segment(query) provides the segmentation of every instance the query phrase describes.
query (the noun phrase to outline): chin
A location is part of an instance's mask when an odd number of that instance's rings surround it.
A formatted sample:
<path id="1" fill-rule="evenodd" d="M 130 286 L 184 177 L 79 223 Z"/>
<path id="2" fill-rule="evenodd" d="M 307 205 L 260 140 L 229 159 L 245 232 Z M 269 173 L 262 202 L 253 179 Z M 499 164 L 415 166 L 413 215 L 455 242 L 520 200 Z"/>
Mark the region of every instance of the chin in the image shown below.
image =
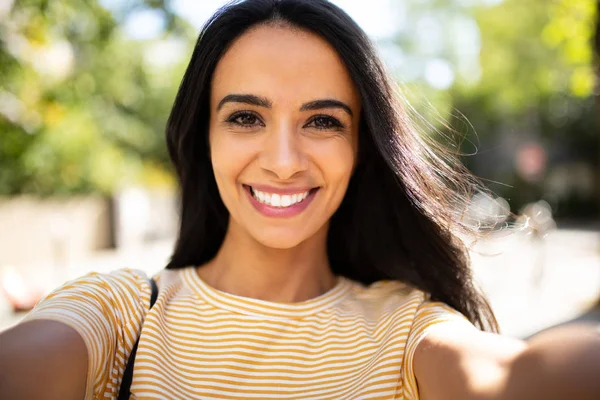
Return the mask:
<path id="1" fill-rule="evenodd" d="M 250 232 L 254 239 L 265 247 L 284 250 L 296 247 L 306 240 L 307 238 L 298 231 L 292 232 L 281 232 L 281 230 L 275 230 L 265 229 L 260 232 Z"/>

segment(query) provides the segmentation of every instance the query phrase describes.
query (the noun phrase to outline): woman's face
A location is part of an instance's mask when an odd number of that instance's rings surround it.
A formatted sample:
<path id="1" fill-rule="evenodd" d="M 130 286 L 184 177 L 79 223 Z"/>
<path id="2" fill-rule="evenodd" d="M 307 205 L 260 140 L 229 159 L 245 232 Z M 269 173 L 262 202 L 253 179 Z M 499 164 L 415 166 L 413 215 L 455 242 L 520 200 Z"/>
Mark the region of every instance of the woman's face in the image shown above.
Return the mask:
<path id="1" fill-rule="evenodd" d="M 337 209 L 345 194 L 357 155 L 360 98 L 348 72 L 337 54 L 328 43 L 316 35 L 288 27 L 260 26 L 252 29 L 236 40 L 217 65 L 212 82 L 210 105 L 210 153 L 216 181 L 222 199 L 230 214 L 230 230 L 243 231 L 265 246 L 282 249 L 295 247 L 319 232 L 325 232 L 330 218 Z"/>

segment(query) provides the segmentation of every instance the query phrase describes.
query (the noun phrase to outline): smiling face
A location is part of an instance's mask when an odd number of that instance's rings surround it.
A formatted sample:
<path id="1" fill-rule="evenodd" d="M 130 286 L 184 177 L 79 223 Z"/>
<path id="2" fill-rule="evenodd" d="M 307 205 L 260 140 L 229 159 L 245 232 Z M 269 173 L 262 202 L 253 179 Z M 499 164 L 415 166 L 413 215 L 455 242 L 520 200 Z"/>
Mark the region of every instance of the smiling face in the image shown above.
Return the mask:
<path id="1" fill-rule="evenodd" d="M 280 26 L 257 26 L 236 40 L 216 66 L 211 87 L 209 140 L 212 165 L 220 195 L 230 214 L 229 230 L 246 233 L 265 246 L 282 249 L 291 248 L 327 230 L 329 220 L 343 199 L 352 173 L 357 152 L 360 99 L 348 72 L 334 49 L 320 37 L 301 30 Z"/>

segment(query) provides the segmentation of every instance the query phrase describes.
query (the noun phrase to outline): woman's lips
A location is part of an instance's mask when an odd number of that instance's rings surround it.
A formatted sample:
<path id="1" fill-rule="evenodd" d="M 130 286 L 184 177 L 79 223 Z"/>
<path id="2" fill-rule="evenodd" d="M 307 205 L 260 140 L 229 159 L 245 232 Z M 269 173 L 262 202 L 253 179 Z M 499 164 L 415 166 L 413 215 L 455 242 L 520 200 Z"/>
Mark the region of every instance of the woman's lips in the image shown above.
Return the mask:
<path id="1" fill-rule="evenodd" d="M 243 186 L 256 190 L 273 194 L 273 193 L 281 195 L 288 195 L 306 192 L 317 188 L 311 186 L 293 187 L 279 188 L 271 186 L 259 184 L 249 184 Z"/>
<path id="2" fill-rule="evenodd" d="M 297 215 L 304 211 L 312 201 L 318 192 L 319 188 L 310 189 L 307 196 L 301 201 L 286 207 L 278 207 L 263 203 L 253 196 L 251 186 L 243 185 L 245 191 L 248 197 L 250 202 L 258 212 L 267 217 L 282 218 L 289 218 Z M 287 189 L 288 190 L 279 190 L 271 192 L 275 194 L 284 193 L 301 193 L 296 189 L 291 190 Z"/>

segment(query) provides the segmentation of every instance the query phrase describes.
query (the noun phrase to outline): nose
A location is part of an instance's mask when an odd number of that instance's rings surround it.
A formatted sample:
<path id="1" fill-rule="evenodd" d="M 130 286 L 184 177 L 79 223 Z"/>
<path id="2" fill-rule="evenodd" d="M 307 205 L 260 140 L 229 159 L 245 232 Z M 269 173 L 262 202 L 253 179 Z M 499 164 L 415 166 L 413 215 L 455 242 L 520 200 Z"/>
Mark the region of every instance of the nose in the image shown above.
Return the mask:
<path id="1" fill-rule="evenodd" d="M 290 124 L 281 123 L 274 129 L 267 133 L 261 154 L 260 161 L 261 168 L 270 172 L 281 180 L 288 180 L 292 178 L 297 174 L 307 169 L 307 159 L 301 147 L 300 139 L 294 127 Z"/>

